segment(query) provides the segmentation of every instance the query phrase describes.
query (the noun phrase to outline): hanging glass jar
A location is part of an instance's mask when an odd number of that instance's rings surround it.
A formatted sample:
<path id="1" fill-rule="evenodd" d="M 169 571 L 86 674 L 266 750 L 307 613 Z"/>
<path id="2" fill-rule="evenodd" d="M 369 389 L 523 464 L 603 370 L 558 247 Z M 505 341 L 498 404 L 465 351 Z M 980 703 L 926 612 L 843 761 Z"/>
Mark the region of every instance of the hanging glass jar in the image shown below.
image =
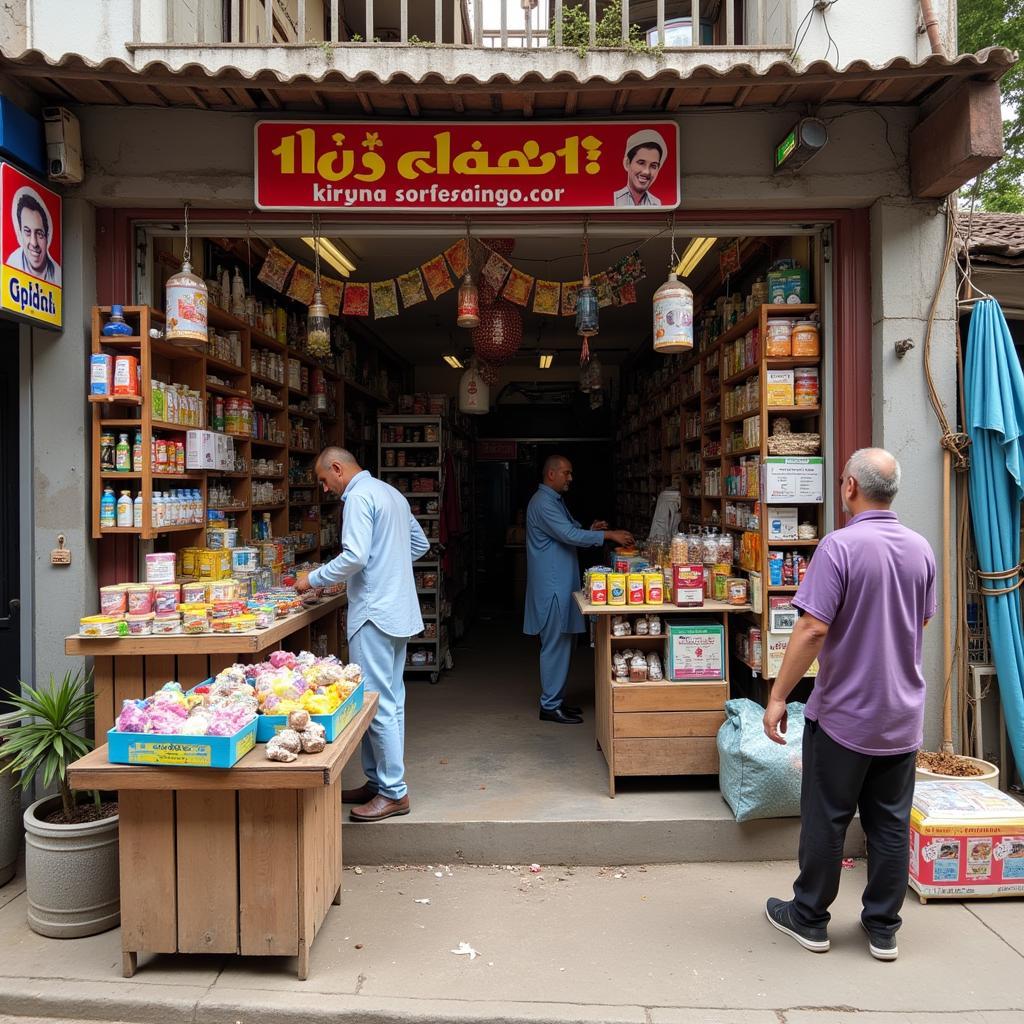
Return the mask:
<path id="1" fill-rule="evenodd" d="M 307 321 L 307 332 L 306 347 L 309 354 L 315 358 L 326 358 L 330 353 L 330 321 L 328 309 L 322 298 L 319 288 L 314 293 L 313 301 L 308 308 Z"/>
<path id="2" fill-rule="evenodd" d="M 202 347 L 208 343 L 208 290 L 205 281 L 193 272 L 190 260 L 190 247 L 188 214 L 191 204 L 185 203 L 184 234 L 185 241 L 181 269 L 169 278 L 165 287 L 165 310 L 166 316 L 165 337 L 168 342 L 187 347 Z"/>
<path id="3" fill-rule="evenodd" d="M 667 354 L 689 351 L 693 348 L 693 293 L 685 283 L 680 281 L 673 270 L 665 282 L 656 291 L 653 298 L 653 347 L 656 352 Z"/>
<path id="4" fill-rule="evenodd" d="M 466 328 L 476 328 L 480 322 L 480 314 L 479 293 L 470 273 L 466 272 L 460 285 L 458 293 L 458 306 L 457 325 Z"/>
<path id="5" fill-rule="evenodd" d="M 580 337 L 588 338 L 598 334 L 599 326 L 599 307 L 596 292 L 592 285 L 589 275 L 583 277 L 582 285 L 577 294 L 576 319 L 576 332 Z"/>

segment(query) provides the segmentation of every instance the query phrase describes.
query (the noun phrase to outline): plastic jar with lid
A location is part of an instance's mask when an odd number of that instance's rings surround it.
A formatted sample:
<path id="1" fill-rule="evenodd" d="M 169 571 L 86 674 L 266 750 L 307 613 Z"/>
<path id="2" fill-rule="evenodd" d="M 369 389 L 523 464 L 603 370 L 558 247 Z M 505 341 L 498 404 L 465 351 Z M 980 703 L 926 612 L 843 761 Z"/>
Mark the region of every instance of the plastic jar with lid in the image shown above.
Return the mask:
<path id="1" fill-rule="evenodd" d="M 793 327 L 791 345 L 792 355 L 798 357 L 814 358 L 820 355 L 820 335 L 818 323 L 813 320 L 800 320 L 795 323 Z"/>
<path id="2" fill-rule="evenodd" d="M 776 318 L 768 321 L 767 325 L 765 349 L 768 358 L 778 358 L 789 357 L 792 353 L 793 320 Z"/>

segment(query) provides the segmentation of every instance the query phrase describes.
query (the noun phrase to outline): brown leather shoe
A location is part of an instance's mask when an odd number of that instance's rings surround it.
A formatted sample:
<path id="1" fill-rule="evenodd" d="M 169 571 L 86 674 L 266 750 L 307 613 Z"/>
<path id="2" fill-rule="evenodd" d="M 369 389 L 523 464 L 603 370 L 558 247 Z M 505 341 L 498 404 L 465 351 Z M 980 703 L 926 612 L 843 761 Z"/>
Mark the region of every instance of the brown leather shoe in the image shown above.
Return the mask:
<path id="1" fill-rule="evenodd" d="M 366 782 L 356 789 L 342 790 L 342 803 L 348 803 L 363 804 L 372 800 L 377 794 L 377 790 L 370 782 Z"/>
<path id="2" fill-rule="evenodd" d="M 410 802 L 407 794 L 398 800 L 391 800 L 377 793 L 367 804 L 353 808 L 350 813 L 352 821 L 369 822 L 380 821 L 392 816 L 405 815 L 410 812 Z"/>

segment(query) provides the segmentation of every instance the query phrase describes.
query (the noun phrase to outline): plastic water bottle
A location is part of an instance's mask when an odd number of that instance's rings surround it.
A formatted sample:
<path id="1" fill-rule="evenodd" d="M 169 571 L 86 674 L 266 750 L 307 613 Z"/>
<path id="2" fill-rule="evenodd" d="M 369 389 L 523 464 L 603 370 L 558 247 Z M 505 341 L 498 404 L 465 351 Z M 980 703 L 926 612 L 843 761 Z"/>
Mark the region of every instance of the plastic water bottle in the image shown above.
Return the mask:
<path id="1" fill-rule="evenodd" d="M 116 522 L 118 527 L 125 528 L 131 528 L 133 521 L 133 503 L 129 490 L 122 490 L 116 504 Z"/>
<path id="2" fill-rule="evenodd" d="M 112 487 L 107 486 L 102 493 L 100 507 L 100 524 L 101 528 L 111 528 L 117 526 L 117 518 L 116 499 Z"/>
<path id="3" fill-rule="evenodd" d="M 162 492 L 158 491 L 153 491 L 153 502 L 152 525 L 155 527 L 162 527 L 164 525 L 164 514 L 165 510 Z"/>
<path id="4" fill-rule="evenodd" d="M 141 528 L 143 524 L 143 500 L 141 492 L 136 495 L 133 504 L 133 526 L 136 528 Z"/>

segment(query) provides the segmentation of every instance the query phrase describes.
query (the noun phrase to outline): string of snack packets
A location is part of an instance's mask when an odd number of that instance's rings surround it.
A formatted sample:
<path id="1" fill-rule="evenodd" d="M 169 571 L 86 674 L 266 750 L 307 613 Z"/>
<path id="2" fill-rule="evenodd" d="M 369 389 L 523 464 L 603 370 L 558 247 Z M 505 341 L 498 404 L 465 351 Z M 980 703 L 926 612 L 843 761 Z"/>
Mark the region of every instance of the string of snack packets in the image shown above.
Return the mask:
<path id="1" fill-rule="evenodd" d="M 466 237 L 461 239 L 428 261 L 398 277 L 376 282 L 347 282 L 320 275 L 320 292 L 330 314 L 365 317 L 372 315 L 376 319 L 397 316 L 401 307 L 407 309 L 430 298 L 435 300 L 455 287 L 469 269 L 469 250 Z M 532 311 L 538 314 L 567 317 L 575 315 L 577 296 L 582 280 L 563 282 L 539 279 L 518 269 L 504 256 L 480 240 L 474 238 L 471 243 L 483 250 L 480 277 L 497 295 L 521 307 L 528 307 L 532 296 Z M 307 306 L 314 299 L 315 273 L 275 246 L 269 252 L 257 276 L 260 282 Z M 636 283 L 646 278 L 646 269 L 637 249 L 591 278 L 600 307 L 629 305 L 636 302 Z"/>

